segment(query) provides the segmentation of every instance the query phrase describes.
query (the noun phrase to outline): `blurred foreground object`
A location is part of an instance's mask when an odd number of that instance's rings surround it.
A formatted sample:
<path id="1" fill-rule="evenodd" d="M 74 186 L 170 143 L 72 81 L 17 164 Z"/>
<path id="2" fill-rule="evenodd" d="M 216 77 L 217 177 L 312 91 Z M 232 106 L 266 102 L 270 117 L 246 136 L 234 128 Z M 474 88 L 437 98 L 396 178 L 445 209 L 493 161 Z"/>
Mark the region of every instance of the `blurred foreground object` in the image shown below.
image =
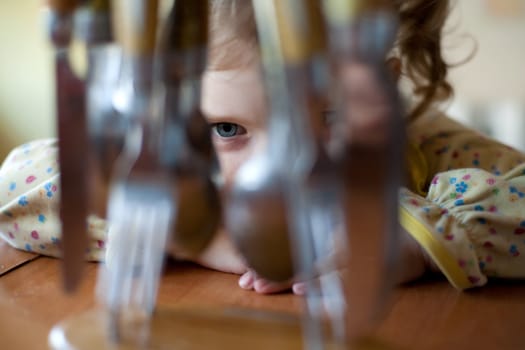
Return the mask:
<path id="1" fill-rule="evenodd" d="M 111 344 L 141 347 L 155 344 L 156 320 L 156 296 L 161 277 L 164 254 L 168 250 L 182 257 L 197 257 L 214 237 L 221 218 L 221 206 L 225 206 L 225 221 L 231 235 L 246 261 L 258 274 L 272 281 L 304 280 L 307 284 L 306 311 L 301 323 L 306 348 L 321 348 L 335 340 L 341 347 L 365 334 L 384 310 L 391 286 L 392 268 L 395 264 L 397 228 L 397 191 L 399 186 L 403 141 L 401 109 L 395 83 L 383 62 L 394 41 L 398 21 L 385 1 L 315 0 L 253 0 L 268 100 L 268 148 L 242 165 L 222 204 L 219 198 L 220 176 L 206 121 L 200 112 L 201 76 L 206 66 L 208 1 L 175 1 L 164 23 L 159 20 L 158 1 L 114 0 L 111 9 L 112 27 L 99 16 L 102 27 L 85 22 L 84 41 L 88 43 L 88 106 L 82 81 L 65 76 L 76 84 L 61 97 L 75 109 L 59 109 L 59 121 L 88 112 L 90 124 L 59 124 L 63 183 L 63 209 L 66 286 L 71 290 L 78 282 L 86 234 L 73 236 L 84 224 L 89 211 L 107 216 L 109 228 L 107 259 L 101 270 L 97 293 L 106 313 L 102 316 L 103 334 Z M 88 148 L 90 152 L 90 180 L 82 173 L 79 179 L 69 166 L 80 169 L 79 155 Z M 55 329 L 50 338 L 54 347 L 61 348 L 54 340 L 76 334 L 69 326 L 77 323 L 73 321 Z M 71 20 L 73 2 L 54 7 L 57 14 Z M 116 52 L 106 48 L 98 52 L 92 43 L 109 43 L 114 32 L 117 44 Z M 82 191 L 71 205 L 69 181 Z M 382 219 L 363 222 L 364 213 L 372 211 Z M 95 1 L 83 3 L 88 8 L 110 9 Z M 70 30 L 66 40 L 56 40 L 57 52 L 70 41 Z M 58 87 L 70 82 L 57 74 Z M 329 320 L 332 333 L 327 332 L 325 320 Z M 70 140 L 70 129 L 79 139 Z M 327 114 L 327 106 L 336 110 Z M 101 332 L 98 326 L 89 331 Z"/>
<path id="2" fill-rule="evenodd" d="M 49 2 L 50 8 L 48 22 L 49 36 L 54 47 L 55 63 L 57 118 L 59 146 L 59 160 L 61 175 L 61 196 L 60 215 L 62 223 L 62 241 L 64 284 L 65 290 L 71 292 L 78 288 L 82 275 L 82 268 L 88 238 L 86 221 L 88 212 L 87 184 L 88 180 L 85 162 L 81 155 L 85 156 L 87 152 L 87 138 L 84 82 L 73 73 L 69 61 L 69 49 L 73 34 L 73 17 L 77 2 L 73 0 L 53 0 Z"/>

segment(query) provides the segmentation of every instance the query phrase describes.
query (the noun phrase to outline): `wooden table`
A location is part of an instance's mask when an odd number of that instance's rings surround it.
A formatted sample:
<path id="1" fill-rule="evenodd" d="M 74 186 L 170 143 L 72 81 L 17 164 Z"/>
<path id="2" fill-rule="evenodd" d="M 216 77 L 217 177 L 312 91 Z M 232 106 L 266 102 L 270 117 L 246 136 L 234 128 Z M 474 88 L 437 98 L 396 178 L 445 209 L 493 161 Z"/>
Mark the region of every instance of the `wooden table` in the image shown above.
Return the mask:
<path id="1" fill-rule="evenodd" d="M 437 278 L 423 281 L 398 288 L 394 293 L 388 313 L 379 325 L 376 334 L 382 341 L 399 349 L 525 349 L 525 283 L 497 281 L 484 288 L 468 292 L 457 292 L 444 280 Z M 20 252 L 0 242 L 0 344 L 2 349 L 32 349 L 45 348 L 47 333 L 59 321 L 95 306 L 94 291 L 98 264 L 86 264 L 84 281 L 79 291 L 71 296 L 63 295 L 60 286 L 60 260 Z M 191 264 L 170 263 L 163 278 L 158 301 L 160 305 L 192 307 L 236 307 L 298 314 L 302 305 L 301 298 L 287 293 L 265 296 L 242 290 L 237 286 L 237 276 L 204 269 Z"/>

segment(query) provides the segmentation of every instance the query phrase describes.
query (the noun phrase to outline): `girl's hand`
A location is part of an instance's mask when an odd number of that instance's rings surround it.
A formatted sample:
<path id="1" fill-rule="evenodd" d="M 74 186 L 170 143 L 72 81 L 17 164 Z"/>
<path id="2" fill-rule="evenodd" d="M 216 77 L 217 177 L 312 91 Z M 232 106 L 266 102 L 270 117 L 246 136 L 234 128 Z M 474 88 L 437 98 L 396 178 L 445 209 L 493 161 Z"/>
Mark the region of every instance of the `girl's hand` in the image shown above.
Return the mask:
<path id="1" fill-rule="evenodd" d="M 246 290 L 253 290 L 258 293 L 263 294 L 269 294 L 283 292 L 291 290 L 295 295 L 305 295 L 307 290 L 307 283 L 300 281 L 295 281 L 273 282 L 258 276 L 254 271 L 248 268 L 241 256 L 235 248 L 225 233 L 221 231 L 206 250 L 194 261 L 202 266 L 224 272 L 232 273 L 241 275 L 238 282 L 239 286 Z M 401 284 L 413 281 L 421 277 L 428 271 L 440 271 L 423 250 L 421 246 L 406 232 L 402 229 L 400 240 L 398 266 L 396 270 L 395 283 Z M 344 279 L 344 267 L 340 266 L 339 275 Z"/>
<path id="2" fill-rule="evenodd" d="M 289 290 L 292 286 L 293 282 L 283 282 L 279 283 L 270 281 L 263 278 L 258 277 L 254 270 L 248 269 L 241 256 L 235 248 L 227 235 L 223 232 L 219 232 L 208 248 L 197 258 L 191 260 L 202 266 L 219 271 L 237 274 L 241 275 L 238 282 L 240 287 L 246 290 L 253 290 L 258 293 L 265 294 L 277 293 Z"/>
<path id="3" fill-rule="evenodd" d="M 270 281 L 263 278 L 257 276 L 256 272 L 250 269 L 241 276 L 238 283 L 240 287 L 246 290 L 253 290 L 258 293 L 263 294 L 269 294 L 287 291 L 292 287 L 293 283 L 292 281 L 276 282 Z"/>
<path id="4" fill-rule="evenodd" d="M 219 231 L 216 236 L 207 248 L 197 257 L 190 260 L 202 266 L 223 272 L 231 273 L 240 275 L 248 271 L 247 267 L 242 258 L 224 231 Z"/>
<path id="5" fill-rule="evenodd" d="M 395 271 L 396 275 L 394 279 L 396 285 L 411 282 L 421 277 L 428 271 L 440 271 L 423 250 L 421 246 L 406 232 L 402 229 L 400 240 L 398 265 Z M 238 283 L 241 288 L 248 290 L 253 290 L 258 293 L 265 294 L 277 293 L 292 290 L 295 295 L 305 295 L 307 291 L 307 287 L 308 283 L 300 281 L 273 282 L 257 276 L 256 272 L 249 269 L 240 278 Z M 344 278 L 344 268 L 340 268 L 337 272 L 341 278 Z M 324 278 L 321 275 L 320 279 Z"/>
<path id="6" fill-rule="evenodd" d="M 398 264 L 394 280 L 396 284 L 401 284 L 411 282 L 421 277 L 428 272 L 439 272 L 439 269 L 417 241 L 407 232 L 401 228 L 400 237 Z"/>

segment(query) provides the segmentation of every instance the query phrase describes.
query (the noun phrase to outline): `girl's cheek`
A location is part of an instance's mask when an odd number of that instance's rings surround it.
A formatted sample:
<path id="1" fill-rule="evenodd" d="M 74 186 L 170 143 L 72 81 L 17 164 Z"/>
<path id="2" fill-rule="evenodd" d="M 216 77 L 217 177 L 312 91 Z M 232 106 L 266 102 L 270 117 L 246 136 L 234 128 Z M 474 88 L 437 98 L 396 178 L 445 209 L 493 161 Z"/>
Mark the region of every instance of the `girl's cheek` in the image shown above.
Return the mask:
<path id="1" fill-rule="evenodd" d="M 220 163 L 221 171 L 224 180 L 227 185 L 232 183 L 239 168 L 249 159 L 266 150 L 266 143 L 267 137 L 265 133 L 260 130 L 255 130 L 249 137 L 235 141 L 235 144 L 228 145 L 221 143 L 220 145 L 216 143 L 216 151 Z"/>
<path id="2" fill-rule="evenodd" d="M 226 185 L 230 185 L 233 181 L 236 173 L 239 168 L 248 157 L 247 152 L 243 152 L 239 151 L 235 152 L 222 152 L 218 151 L 218 156 L 220 164 L 221 170 L 222 175 Z"/>

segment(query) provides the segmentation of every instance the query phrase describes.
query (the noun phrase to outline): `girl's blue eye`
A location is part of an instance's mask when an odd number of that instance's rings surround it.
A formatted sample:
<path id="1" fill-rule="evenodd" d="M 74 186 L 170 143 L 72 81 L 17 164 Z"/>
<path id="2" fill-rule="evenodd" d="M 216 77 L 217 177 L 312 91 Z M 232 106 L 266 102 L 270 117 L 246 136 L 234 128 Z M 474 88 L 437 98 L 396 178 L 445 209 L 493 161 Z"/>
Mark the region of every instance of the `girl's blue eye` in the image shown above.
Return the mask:
<path id="1" fill-rule="evenodd" d="M 219 137 L 226 138 L 230 138 L 246 133 L 246 130 L 241 126 L 237 124 L 233 123 L 217 123 L 213 125 L 212 124 L 212 129 Z"/>

